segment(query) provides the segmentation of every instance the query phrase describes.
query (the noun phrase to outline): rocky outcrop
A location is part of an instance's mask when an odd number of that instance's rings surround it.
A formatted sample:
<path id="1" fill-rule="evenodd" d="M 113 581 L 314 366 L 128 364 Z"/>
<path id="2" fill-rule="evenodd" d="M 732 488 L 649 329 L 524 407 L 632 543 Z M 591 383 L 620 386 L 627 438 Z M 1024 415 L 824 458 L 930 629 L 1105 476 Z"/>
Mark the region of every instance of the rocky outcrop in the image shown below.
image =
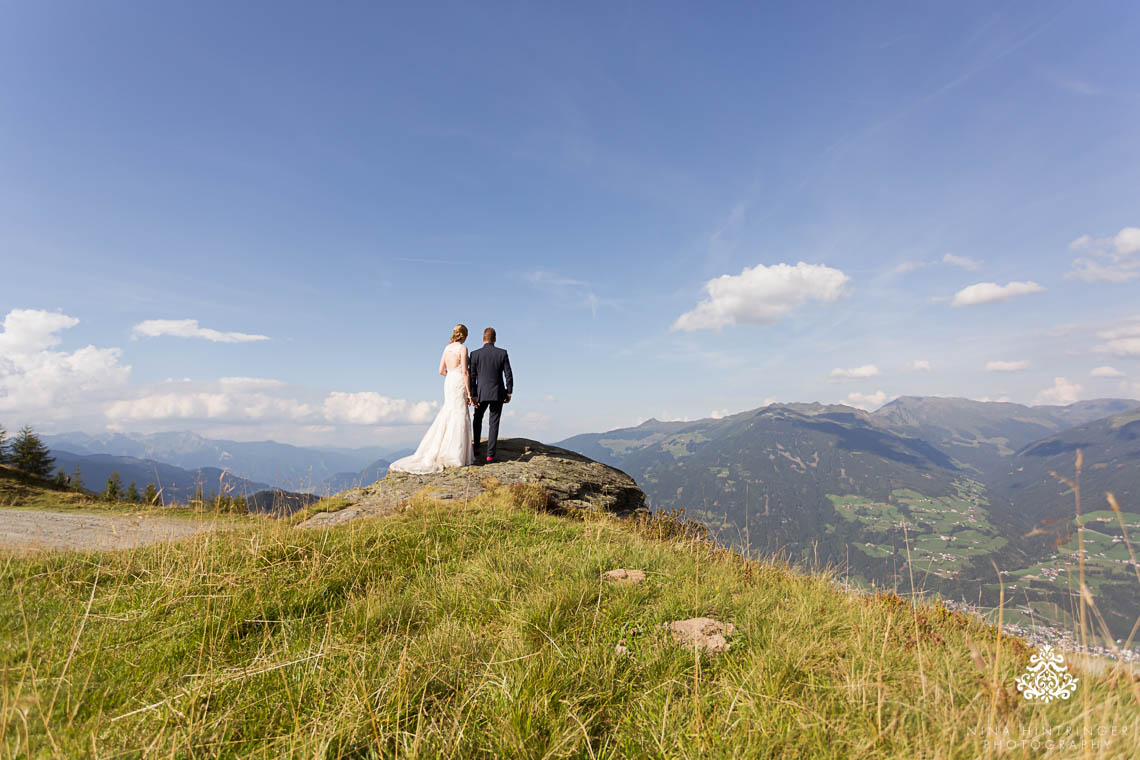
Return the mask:
<path id="1" fill-rule="evenodd" d="M 642 583 L 646 578 L 644 571 L 633 569 L 628 569 L 620 568 L 606 571 L 602 574 L 602 578 L 607 581 L 613 583 L 634 585 Z"/>
<path id="2" fill-rule="evenodd" d="M 539 486 L 548 494 L 553 510 L 590 510 L 626 516 L 645 509 L 645 496 L 631 477 L 618 470 L 571 451 L 524 438 L 499 440 L 496 462 L 446 470 L 440 473 L 421 475 L 390 471 L 385 478 L 369 486 L 337 494 L 347 505 L 335 511 L 317 513 L 298 527 L 313 529 L 334 526 L 357 518 L 390 514 L 418 493 L 442 501 L 461 501 L 476 497 L 485 490 L 484 482 L 493 479 L 504 485 L 519 484 Z"/>
<path id="3" fill-rule="evenodd" d="M 735 625 L 731 623 L 725 623 L 706 617 L 699 617 L 680 621 L 671 622 L 666 625 L 667 629 L 677 643 L 689 647 L 693 647 L 711 653 L 718 653 L 727 651 L 732 647 L 727 638 L 735 632 Z"/>

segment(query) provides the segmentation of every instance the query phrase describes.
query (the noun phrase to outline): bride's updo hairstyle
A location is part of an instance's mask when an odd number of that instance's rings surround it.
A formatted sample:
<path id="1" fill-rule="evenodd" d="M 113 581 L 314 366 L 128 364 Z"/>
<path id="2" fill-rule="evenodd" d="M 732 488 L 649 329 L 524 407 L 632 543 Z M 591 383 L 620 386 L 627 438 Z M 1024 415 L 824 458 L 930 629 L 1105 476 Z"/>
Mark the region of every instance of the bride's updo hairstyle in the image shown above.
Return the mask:
<path id="1" fill-rule="evenodd" d="M 461 343 L 465 341 L 468 335 L 468 328 L 462 324 L 457 324 L 454 328 L 451 337 L 450 342 L 453 343 L 457 342 Z"/>

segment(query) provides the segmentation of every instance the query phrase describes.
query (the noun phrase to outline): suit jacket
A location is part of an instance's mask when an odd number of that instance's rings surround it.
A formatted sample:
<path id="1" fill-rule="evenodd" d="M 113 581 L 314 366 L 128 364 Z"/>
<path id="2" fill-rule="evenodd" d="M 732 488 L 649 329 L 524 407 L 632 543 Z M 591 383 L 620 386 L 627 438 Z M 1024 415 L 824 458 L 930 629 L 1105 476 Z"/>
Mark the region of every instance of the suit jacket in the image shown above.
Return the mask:
<path id="1" fill-rule="evenodd" d="M 507 351 L 492 344 L 488 343 L 469 354 L 469 374 L 472 398 L 481 403 L 491 401 L 503 402 L 513 391 L 513 376 Z"/>

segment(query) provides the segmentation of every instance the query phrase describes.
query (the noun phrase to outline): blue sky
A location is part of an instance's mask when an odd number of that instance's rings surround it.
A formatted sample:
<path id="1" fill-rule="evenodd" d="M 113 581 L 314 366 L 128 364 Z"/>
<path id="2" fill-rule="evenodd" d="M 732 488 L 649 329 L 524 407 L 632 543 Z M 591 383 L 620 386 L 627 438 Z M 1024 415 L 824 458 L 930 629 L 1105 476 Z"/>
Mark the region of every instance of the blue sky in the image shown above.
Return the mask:
<path id="1" fill-rule="evenodd" d="M 442 395 L 437 359 L 454 323 L 496 327 L 516 369 L 518 390 L 503 431 L 551 440 L 658 418 L 697 418 L 783 401 L 847 402 L 871 408 L 896 395 L 952 395 L 1032 403 L 1140 394 L 1140 72 L 1135 59 L 1140 7 L 1130 2 L 734 4 L 602 3 L 553 4 L 71 3 L 4 3 L 0 39 L 0 318 L 0 424 L 62 430 L 193 430 L 220 437 L 347 445 L 414 442 Z"/>

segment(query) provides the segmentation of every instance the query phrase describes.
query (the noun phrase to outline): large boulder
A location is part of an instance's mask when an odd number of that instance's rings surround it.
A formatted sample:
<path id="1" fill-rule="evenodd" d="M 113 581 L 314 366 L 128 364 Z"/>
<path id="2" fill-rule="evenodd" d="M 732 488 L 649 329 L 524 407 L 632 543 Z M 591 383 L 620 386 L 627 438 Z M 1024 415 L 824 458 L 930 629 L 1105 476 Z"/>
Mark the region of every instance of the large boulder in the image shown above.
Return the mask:
<path id="1" fill-rule="evenodd" d="M 618 470 L 571 451 L 524 438 L 499 440 L 496 462 L 446 470 L 440 473 L 421 475 L 390 471 L 383 479 L 369 486 L 345 491 L 337 496 L 348 504 L 336 511 L 318 513 L 298 526 L 304 528 L 324 528 L 363 517 L 389 514 L 420 492 L 433 499 L 459 501 L 476 497 L 485 490 L 484 482 L 492 478 L 503 485 L 522 484 L 541 486 L 550 497 L 550 506 L 555 510 L 590 510 L 628 516 L 645 509 L 645 496 L 631 477 Z"/>

